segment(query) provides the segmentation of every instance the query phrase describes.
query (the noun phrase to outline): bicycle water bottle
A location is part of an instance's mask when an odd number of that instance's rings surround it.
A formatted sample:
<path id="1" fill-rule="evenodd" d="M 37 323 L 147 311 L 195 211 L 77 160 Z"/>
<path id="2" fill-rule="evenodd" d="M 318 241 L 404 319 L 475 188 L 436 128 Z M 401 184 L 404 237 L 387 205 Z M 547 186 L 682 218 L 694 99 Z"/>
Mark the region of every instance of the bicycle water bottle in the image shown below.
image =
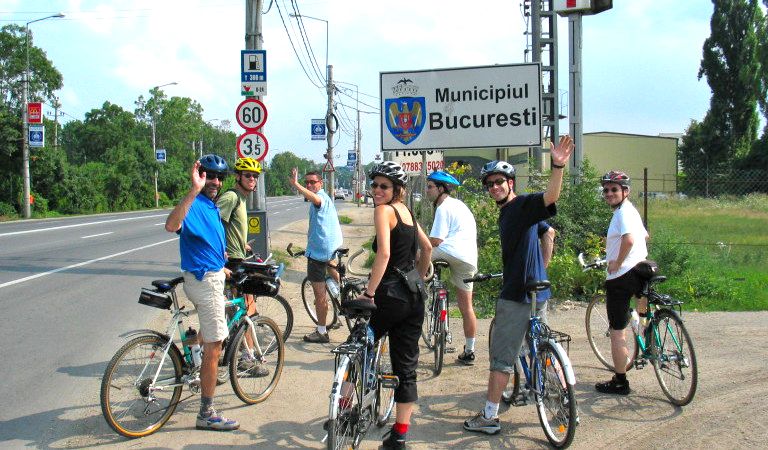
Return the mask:
<path id="1" fill-rule="evenodd" d="M 191 327 L 189 327 L 185 334 L 184 345 L 190 346 L 194 366 L 196 367 L 200 366 L 201 362 L 201 348 L 198 342 L 198 338 L 196 330 Z"/>
<path id="2" fill-rule="evenodd" d="M 632 329 L 635 334 L 639 335 L 640 333 L 640 319 L 638 314 L 636 310 L 631 310 L 631 314 L 630 323 Z"/>
<path id="3" fill-rule="evenodd" d="M 339 294 L 339 287 L 335 280 L 330 276 L 328 276 L 325 280 L 328 290 L 330 293 L 334 298 L 338 298 Z"/>

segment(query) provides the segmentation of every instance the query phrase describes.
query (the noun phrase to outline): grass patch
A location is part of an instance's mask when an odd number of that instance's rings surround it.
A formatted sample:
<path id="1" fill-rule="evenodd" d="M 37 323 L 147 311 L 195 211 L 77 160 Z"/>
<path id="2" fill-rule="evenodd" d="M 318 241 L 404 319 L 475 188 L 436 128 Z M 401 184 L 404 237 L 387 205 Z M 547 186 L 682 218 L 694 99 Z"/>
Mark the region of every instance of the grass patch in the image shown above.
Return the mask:
<path id="1" fill-rule="evenodd" d="M 285 251 L 277 249 L 271 249 L 272 259 L 277 263 L 283 263 L 287 269 L 288 268 L 291 267 L 292 259 Z"/>
<path id="2" fill-rule="evenodd" d="M 344 215 L 339 215 L 338 218 L 340 223 L 343 224 L 348 225 L 346 224 L 351 224 L 353 221 L 354 220 L 349 217 Z"/>

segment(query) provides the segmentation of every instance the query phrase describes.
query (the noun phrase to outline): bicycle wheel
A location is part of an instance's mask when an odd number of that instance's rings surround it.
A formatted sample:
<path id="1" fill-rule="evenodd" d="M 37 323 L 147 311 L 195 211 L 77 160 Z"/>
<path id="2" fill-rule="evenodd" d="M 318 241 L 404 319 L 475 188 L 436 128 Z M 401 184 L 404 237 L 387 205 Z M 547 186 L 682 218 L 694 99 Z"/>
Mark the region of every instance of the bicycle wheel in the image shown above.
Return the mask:
<path id="1" fill-rule="evenodd" d="M 606 311 L 605 295 L 598 295 L 591 300 L 587 308 L 585 318 L 585 322 L 587 337 L 590 345 L 598 360 L 608 369 L 614 371 L 614 366 L 611 353 L 610 328 Z M 626 343 L 626 347 L 629 355 L 625 371 L 634 367 L 634 362 L 638 354 L 638 348 L 635 335 L 628 323 L 625 329 Z"/>
<path id="2" fill-rule="evenodd" d="M 359 401 L 362 397 L 363 387 L 360 375 L 361 371 L 360 361 L 356 359 L 343 358 L 334 378 L 334 386 L 338 386 L 335 394 L 330 396 L 329 419 L 325 425 L 328 433 L 327 446 L 328 450 L 336 450 L 353 448 L 358 434 L 358 423 L 361 405 Z"/>
<path id="3" fill-rule="evenodd" d="M 505 389 L 502 393 L 502 400 L 507 404 L 513 404 L 521 393 L 521 376 L 524 371 L 520 359 L 518 358 L 514 366 L 513 372 L 511 376 L 512 380 L 512 389 Z M 521 355 L 529 355 L 528 349 L 527 339 L 522 342 Z"/>
<path id="4" fill-rule="evenodd" d="M 679 406 L 685 406 L 693 400 L 697 386 L 697 363 L 693 343 L 681 319 L 676 312 L 668 309 L 660 309 L 653 320 L 656 325 L 654 332 L 658 332 L 658 337 L 651 336 L 651 360 L 658 380 L 663 392 L 672 403 Z"/>
<path id="5" fill-rule="evenodd" d="M 304 307 L 314 324 L 317 325 L 318 321 L 315 306 L 315 295 L 310 281 L 305 277 L 302 282 L 301 293 Z M 330 328 L 334 327 L 337 322 L 339 312 L 335 304 L 331 299 L 331 295 L 326 286 L 326 301 L 328 305 L 328 317 L 332 320 L 326 320 L 326 326 Z"/>
<path id="6" fill-rule="evenodd" d="M 576 403 L 572 385 L 567 383 L 562 369 L 566 365 L 550 342 L 545 341 L 540 343 L 535 365 L 533 369 L 535 386 L 537 386 L 536 405 L 540 423 L 550 444 L 556 448 L 567 447 L 572 442 L 578 422 Z"/>
<path id="7" fill-rule="evenodd" d="M 358 285 L 354 284 L 346 284 L 343 289 L 340 295 L 341 301 L 348 300 L 352 300 L 362 295 L 362 289 Z M 344 315 L 344 322 L 346 323 L 347 329 L 351 332 L 355 322 L 351 320 Z"/>
<path id="8" fill-rule="evenodd" d="M 434 310 L 436 303 L 436 295 L 432 289 L 430 289 L 430 302 L 425 309 L 425 313 L 424 320 L 422 324 L 422 337 L 425 344 L 428 349 L 433 350 L 435 343 L 435 318 L 436 316 Z"/>
<path id="9" fill-rule="evenodd" d="M 279 294 L 271 296 L 254 296 L 258 316 L 271 318 L 282 332 L 282 341 L 286 342 L 291 333 L 294 319 L 292 308 L 288 302 Z"/>
<path id="10" fill-rule="evenodd" d="M 377 383 L 376 406 L 376 425 L 381 428 L 387 423 L 392 413 L 395 401 L 394 396 L 395 388 L 386 388 L 382 386 L 381 380 Z M 376 363 L 377 375 L 392 375 L 392 368 L 389 349 L 388 337 L 386 335 L 379 340 L 377 348 Z"/>
<path id="11" fill-rule="evenodd" d="M 435 358 L 434 365 L 434 375 L 439 376 L 442 372 L 444 360 L 445 349 L 447 337 L 447 331 L 445 328 L 445 322 L 438 319 L 436 323 L 435 344 L 433 350 Z"/>
<path id="12" fill-rule="evenodd" d="M 255 341 L 252 349 L 248 344 L 246 334 L 250 332 L 249 327 L 244 323 L 240 326 L 232 344 L 229 366 L 231 384 L 236 395 L 246 404 L 254 404 L 262 402 L 269 397 L 279 381 L 284 363 L 284 347 L 279 328 L 272 319 L 265 317 L 254 317 L 253 321 L 255 334 Z M 254 360 L 248 357 L 249 352 L 253 353 Z"/>
<path id="13" fill-rule="evenodd" d="M 161 360 L 162 355 L 160 351 L 168 341 L 156 335 L 145 335 L 134 338 L 121 347 L 109 362 L 102 379 L 100 394 L 102 414 L 111 428 L 121 435 L 130 438 L 137 438 L 152 434 L 167 422 L 175 410 L 182 392 L 181 378 L 183 373 L 181 356 L 174 345 L 170 348 L 165 358 Z M 152 385 L 152 378 L 158 373 L 156 384 Z M 165 389 L 152 389 L 158 387 L 165 387 Z"/>

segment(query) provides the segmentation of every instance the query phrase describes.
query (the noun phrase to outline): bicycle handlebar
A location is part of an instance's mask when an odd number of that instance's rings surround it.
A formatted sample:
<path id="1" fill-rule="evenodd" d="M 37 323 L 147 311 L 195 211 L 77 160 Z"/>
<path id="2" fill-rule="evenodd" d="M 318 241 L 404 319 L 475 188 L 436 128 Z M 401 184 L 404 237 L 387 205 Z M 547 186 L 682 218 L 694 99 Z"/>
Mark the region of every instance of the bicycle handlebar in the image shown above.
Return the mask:
<path id="1" fill-rule="evenodd" d="M 478 273 L 474 277 L 463 279 L 463 283 L 480 282 L 486 281 L 494 278 L 501 278 L 503 275 L 503 273 L 486 274 Z"/>
<path id="2" fill-rule="evenodd" d="M 607 265 L 607 261 L 605 258 L 601 259 L 598 258 L 591 262 L 587 263 L 584 258 L 584 252 L 578 254 L 578 260 L 583 272 L 594 269 L 599 269 L 604 267 Z"/>

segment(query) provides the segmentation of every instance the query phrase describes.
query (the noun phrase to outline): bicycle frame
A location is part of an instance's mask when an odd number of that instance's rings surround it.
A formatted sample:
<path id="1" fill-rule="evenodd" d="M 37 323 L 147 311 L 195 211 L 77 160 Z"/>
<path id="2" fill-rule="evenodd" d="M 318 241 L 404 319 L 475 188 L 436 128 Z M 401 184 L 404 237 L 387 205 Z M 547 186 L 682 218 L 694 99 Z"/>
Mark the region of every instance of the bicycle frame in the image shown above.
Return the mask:
<path id="1" fill-rule="evenodd" d="M 353 329 L 347 342 L 341 344 L 330 352 L 336 354 L 335 371 L 334 380 L 339 379 L 344 375 L 341 371 L 348 365 L 345 363 L 351 363 L 357 360 L 361 361 L 362 373 L 360 374 L 363 381 L 363 395 L 358 404 L 360 409 L 363 410 L 371 406 L 375 400 L 377 379 L 371 386 L 366 382 L 370 377 L 371 370 L 375 370 L 375 368 L 369 367 L 368 360 L 372 361 L 368 348 L 371 343 L 368 341 L 367 332 L 365 328 L 369 325 L 367 320 L 358 320 Z M 338 417 L 339 402 L 335 401 L 330 403 L 329 412 L 329 418 L 334 419 Z M 331 390 L 331 397 L 336 398 L 341 396 L 341 390 L 342 386 L 334 383 Z M 374 347 L 374 353 L 380 343 L 378 341 Z"/>

